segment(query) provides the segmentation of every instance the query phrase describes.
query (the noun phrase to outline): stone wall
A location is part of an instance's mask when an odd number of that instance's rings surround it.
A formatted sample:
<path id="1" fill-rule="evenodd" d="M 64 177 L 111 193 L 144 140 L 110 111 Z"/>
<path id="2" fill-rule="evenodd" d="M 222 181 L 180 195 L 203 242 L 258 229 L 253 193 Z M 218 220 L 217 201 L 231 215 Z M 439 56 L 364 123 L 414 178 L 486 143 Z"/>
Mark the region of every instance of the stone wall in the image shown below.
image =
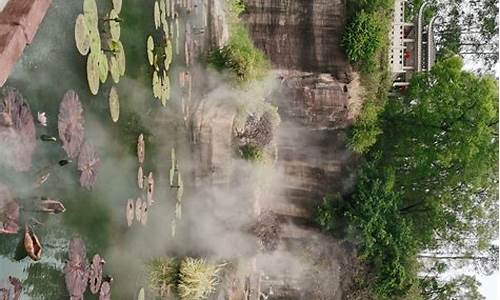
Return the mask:
<path id="1" fill-rule="evenodd" d="M 25 46 L 31 42 L 51 3 L 51 0 L 9 0 L 0 13 L 0 87 L 4 84 L 8 77 L 14 65 L 22 54 Z"/>

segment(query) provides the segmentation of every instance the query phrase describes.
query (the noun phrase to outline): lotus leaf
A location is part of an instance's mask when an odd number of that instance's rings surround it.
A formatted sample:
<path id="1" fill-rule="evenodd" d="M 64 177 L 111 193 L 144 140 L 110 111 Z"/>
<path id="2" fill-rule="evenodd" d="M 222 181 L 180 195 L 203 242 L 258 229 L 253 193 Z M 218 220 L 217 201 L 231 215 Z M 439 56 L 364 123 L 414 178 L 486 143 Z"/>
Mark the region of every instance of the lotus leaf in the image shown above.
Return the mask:
<path id="1" fill-rule="evenodd" d="M 122 0 L 112 0 L 114 10 L 115 10 L 118 15 L 121 11 L 122 5 Z"/>
<path id="2" fill-rule="evenodd" d="M 90 90 L 93 95 L 97 95 L 99 88 L 99 52 L 90 52 L 87 59 L 87 78 Z"/>
<path id="3" fill-rule="evenodd" d="M 101 40 L 98 29 L 96 26 L 88 25 L 87 28 L 89 29 L 90 47 L 90 51 L 92 52 L 99 53 L 99 52 L 101 49 Z"/>
<path id="4" fill-rule="evenodd" d="M 149 36 L 147 40 L 147 50 L 148 60 L 151 66 L 152 64 L 153 66 L 154 60 L 153 52 L 154 46 L 154 41 L 152 37 L 153 36 Z"/>
<path id="5" fill-rule="evenodd" d="M 109 71 L 108 61 L 104 51 L 101 50 L 99 57 L 99 78 L 102 84 L 103 83 L 107 80 L 107 79 Z"/>
<path id="6" fill-rule="evenodd" d="M 98 14 L 97 5 L 95 0 L 84 0 L 83 3 L 83 8 L 84 14 L 92 24 L 94 24 L 97 28 L 98 18 Z"/>
<path id="7" fill-rule="evenodd" d="M 159 5 L 157 1 L 155 1 L 154 8 L 154 19 L 155 29 L 158 29 L 160 25 L 161 21 L 161 15 Z"/>
<path id="8" fill-rule="evenodd" d="M 81 55 L 87 55 L 89 51 L 90 47 L 90 36 L 84 16 L 81 14 L 79 14 L 76 19 L 75 28 L 75 38 L 76 46 L 78 50 Z"/>
<path id="9" fill-rule="evenodd" d="M 132 199 L 128 199 L 127 202 L 126 213 L 127 225 L 130 227 L 132 224 L 134 217 L 135 211 L 134 204 L 134 200 Z"/>
<path id="10" fill-rule="evenodd" d="M 111 117 L 113 121 L 113 122 L 117 122 L 119 118 L 120 109 L 119 98 L 117 90 L 115 86 L 113 86 L 110 91 L 109 98 L 109 105 Z"/>
<path id="11" fill-rule="evenodd" d="M 117 41 L 119 41 L 120 37 L 120 31 L 121 33 L 120 27 L 120 23 L 116 20 L 119 19 L 118 13 L 113 9 L 112 9 L 109 14 L 108 18 L 109 20 L 108 25 L 109 23 L 110 32 L 112 40 Z"/>
<path id="12" fill-rule="evenodd" d="M 120 71 L 116 57 L 114 55 L 110 55 L 108 58 L 109 68 L 112 78 L 115 83 L 118 83 L 120 79 Z"/>

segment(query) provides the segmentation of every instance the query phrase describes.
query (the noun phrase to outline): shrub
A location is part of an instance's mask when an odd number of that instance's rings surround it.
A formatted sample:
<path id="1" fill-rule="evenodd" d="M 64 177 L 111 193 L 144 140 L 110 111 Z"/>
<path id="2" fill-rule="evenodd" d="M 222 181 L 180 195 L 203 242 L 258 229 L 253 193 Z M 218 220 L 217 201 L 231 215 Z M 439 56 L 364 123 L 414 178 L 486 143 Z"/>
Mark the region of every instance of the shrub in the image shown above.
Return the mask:
<path id="1" fill-rule="evenodd" d="M 401 200 L 401 196 L 393 190 L 395 181 L 394 172 L 388 170 L 380 171 L 375 164 L 369 163 L 364 166 L 360 175 L 353 195 L 346 208 L 345 214 L 361 236 L 361 257 L 371 263 L 375 272 L 375 279 L 370 289 L 380 297 L 384 299 L 402 295 L 412 286 L 416 275 L 411 260 L 416 253 L 417 246 L 412 224 L 401 216 L 399 211 Z"/>
<path id="2" fill-rule="evenodd" d="M 264 154 L 264 150 L 261 148 L 255 145 L 251 144 L 247 144 L 241 147 L 240 148 L 240 153 L 242 158 L 249 161 L 261 161 L 263 158 Z"/>
<path id="3" fill-rule="evenodd" d="M 324 230 L 328 232 L 332 232 L 337 228 L 336 223 L 337 217 L 341 216 L 341 210 L 338 203 L 342 201 L 340 194 L 335 194 L 333 195 L 329 194 L 323 198 L 322 202 L 316 209 L 314 217 L 315 222 Z"/>
<path id="4" fill-rule="evenodd" d="M 229 7 L 229 10 L 230 14 L 236 17 L 237 17 L 243 13 L 244 12 L 245 12 L 247 6 L 244 0 L 229 0 L 226 2 Z"/>
<path id="5" fill-rule="evenodd" d="M 352 132 L 348 143 L 348 147 L 355 152 L 360 153 L 365 153 L 372 145 L 376 143 L 378 135 L 382 134 L 382 131 L 379 125 L 379 114 L 383 106 L 377 104 L 374 100 L 368 99 L 364 104 L 360 114 L 357 119 L 353 126 Z"/>
<path id="6" fill-rule="evenodd" d="M 181 300 L 198 300 L 205 299 L 213 293 L 216 289 L 217 284 L 219 283 L 218 276 L 221 269 L 219 266 L 209 263 L 203 259 L 197 259 L 188 257 L 183 259 L 180 265 L 179 276 L 179 281 L 177 289 Z"/>
<path id="7" fill-rule="evenodd" d="M 154 290 L 161 296 L 168 292 L 169 289 L 174 289 L 177 282 L 178 277 L 179 263 L 177 259 L 171 258 L 158 258 L 148 262 L 146 266 L 150 287 Z"/>
<path id="8" fill-rule="evenodd" d="M 342 43 L 346 51 L 348 58 L 351 62 L 356 62 L 373 59 L 373 57 L 381 45 L 385 38 L 384 36 L 385 32 L 382 24 L 376 14 L 368 13 L 362 10 L 354 16 L 353 20 L 347 27 L 343 37 Z"/>
<path id="9" fill-rule="evenodd" d="M 210 53 L 208 60 L 209 65 L 220 71 L 226 70 L 230 71 L 238 82 L 244 82 L 261 79 L 265 74 L 268 68 L 268 63 L 263 52 L 255 47 L 250 37 L 247 29 L 242 24 L 235 24 L 228 42 L 224 47 L 215 50 Z"/>

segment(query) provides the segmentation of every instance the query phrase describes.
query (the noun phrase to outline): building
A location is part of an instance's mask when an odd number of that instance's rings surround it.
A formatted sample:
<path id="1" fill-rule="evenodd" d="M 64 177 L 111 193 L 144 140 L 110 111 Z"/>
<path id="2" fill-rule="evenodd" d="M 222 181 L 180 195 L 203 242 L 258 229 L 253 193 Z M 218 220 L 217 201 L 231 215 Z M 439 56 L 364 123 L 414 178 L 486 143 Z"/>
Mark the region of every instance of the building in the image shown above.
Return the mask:
<path id="1" fill-rule="evenodd" d="M 426 1 L 419 7 L 418 13 L 412 21 L 405 20 L 405 5 L 408 0 L 396 0 L 395 2 L 392 26 L 390 37 L 391 44 L 389 52 L 389 59 L 390 69 L 393 75 L 393 86 L 403 88 L 409 85 L 409 81 L 414 73 L 424 71 L 430 70 L 435 61 L 435 57 L 436 51 L 433 32 L 433 27 L 436 16 L 434 17 L 425 25 L 424 14 L 428 4 Z"/>

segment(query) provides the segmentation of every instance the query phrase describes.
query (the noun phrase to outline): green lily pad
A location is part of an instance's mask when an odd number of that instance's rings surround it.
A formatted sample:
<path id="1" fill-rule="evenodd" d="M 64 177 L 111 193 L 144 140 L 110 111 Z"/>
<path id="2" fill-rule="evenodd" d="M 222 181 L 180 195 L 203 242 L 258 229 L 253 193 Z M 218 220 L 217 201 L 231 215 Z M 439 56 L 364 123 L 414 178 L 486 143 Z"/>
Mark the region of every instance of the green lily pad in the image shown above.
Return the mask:
<path id="1" fill-rule="evenodd" d="M 97 27 L 98 23 L 98 14 L 97 5 L 95 0 L 84 0 L 83 3 L 83 8 L 84 14 L 93 25 Z"/>
<path id="2" fill-rule="evenodd" d="M 163 0 L 159 0 L 160 17 L 160 21 L 162 25 L 167 21 L 166 11 L 165 2 Z"/>
<path id="3" fill-rule="evenodd" d="M 107 79 L 109 71 L 108 61 L 104 51 L 101 50 L 100 54 L 99 55 L 99 78 L 102 84 L 103 83 L 107 80 Z"/>
<path id="4" fill-rule="evenodd" d="M 90 52 L 87 59 L 87 78 L 90 90 L 93 95 L 97 95 L 99 88 L 99 53 L 94 52 Z"/>
<path id="5" fill-rule="evenodd" d="M 110 114 L 113 121 L 113 122 L 117 122 L 119 118 L 120 108 L 119 99 L 117 90 L 115 86 L 113 86 L 110 91 L 109 98 L 109 102 Z"/>
<path id="6" fill-rule="evenodd" d="M 109 26 L 111 37 L 114 41 L 119 41 L 120 37 L 121 30 L 120 29 L 120 22 L 114 21 L 117 19 L 119 19 L 118 13 L 113 9 L 112 9 L 109 14 L 108 17 L 110 19 L 108 23 L 109 23 Z"/>
<path id="7" fill-rule="evenodd" d="M 126 65 L 125 56 L 125 52 L 123 46 L 123 44 L 119 41 L 110 40 L 108 44 L 110 49 L 113 51 L 113 56 L 115 56 L 118 66 L 119 75 L 122 76 L 125 74 Z"/>
<path id="8" fill-rule="evenodd" d="M 181 202 L 182 200 L 183 192 L 184 188 L 183 187 L 183 183 L 182 178 L 180 172 L 178 172 L 178 186 L 179 186 L 177 190 L 176 195 L 177 202 Z"/>
<path id="9" fill-rule="evenodd" d="M 163 106 L 165 106 L 167 102 L 170 98 L 170 84 L 169 77 L 167 76 L 165 71 L 164 70 L 164 75 L 162 80 L 161 91 L 161 101 Z"/>
<path id="10" fill-rule="evenodd" d="M 86 24 L 84 16 L 81 14 L 79 14 L 76 19 L 75 26 L 75 38 L 76 46 L 78 50 L 81 55 L 87 55 L 89 51 L 90 47 L 90 40 L 89 31 Z"/>
<path id="11" fill-rule="evenodd" d="M 172 237 L 175 237 L 176 233 L 176 222 L 174 218 L 171 222 L 171 233 Z"/>
<path id="12" fill-rule="evenodd" d="M 170 34 L 169 25 L 169 24 L 168 20 L 165 20 L 165 22 L 162 22 L 162 27 L 164 34 L 165 38 L 168 39 Z"/>
<path id="13" fill-rule="evenodd" d="M 168 70 L 169 70 L 171 64 L 173 59 L 173 53 L 172 44 L 169 39 L 166 43 L 165 48 L 165 69 Z"/>
<path id="14" fill-rule="evenodd" d="M 166 11 L 166 15 L 167 17 L 171 17 L 171 8 L 170 1 L 168 0 L 164 0 L 165 4 Z"/>
<path id="15" fill-rule="evenodd" d="M 154 19 L 155 29 L 158 29 L 160 25 L 161 21 L 161 15 L 159 5 L 157 1 L 155 1 L 154 8 Z"/>
<path id="16" fill-rule="evenodd" d="M 112 0 L 114 10 L 115 10 L 118 15 L 121 11 L 122 5 L 122 0 Z"/>
<path id="17" fill-rule="evenodd" d="M 145 300 L 145 292 L 144 288 L 141 288 L 138 295 L 138 300 Z"/>
<path id="18" fill-rule="evenodd" d="M 119 50 L 117 53 L 117 59 L 120 72 L 120 73 L 122 77 L 125 73 L 126 67 L 126 61 L 125 52 L 123 46 L 124 45 L 120 42 L 118 42 L 118 46 Z"/>
<path id="19" fill-rule="evenodd" d="M 154 56 L 153 52 L 154 46 L 154 41 L 152 37 L 153 36 L 148 36 L 147 43 L 147 50 L 148 60 L 151 66 L 154 62 Z"/>
<path id="20" fill-rule="evenodd" d="M 182 206 L 180 202 L 176 202 L 175 215 L 178 220 L 180 220 L 182 217 Z"/>
<path id="21" fill-rule="evenodd" d="M 159 93 L 158 92 L 158 88 L 160 85 L 160 79 L 159 79 L 157 71 L 154 71 L 153 74 L 152 81 L 153 95 L 156 99 L 157 98 Z"/>
<path id="22" fill-rule="evenodd" d="M 97 27 L 92 26 L 92 27 L 89 28 L 90 48 L 91 53 L 92 52 L 99 53 L 101 49 L 101 39 Z"/>
<path id="23" fill-rule="evenodd" d="M 116 57 L 114 55 L 110 55 L 108 58 L 109 68 L 112 78 L 115 83 L 118 83 L 120 79 L 120 71 Z"/>

